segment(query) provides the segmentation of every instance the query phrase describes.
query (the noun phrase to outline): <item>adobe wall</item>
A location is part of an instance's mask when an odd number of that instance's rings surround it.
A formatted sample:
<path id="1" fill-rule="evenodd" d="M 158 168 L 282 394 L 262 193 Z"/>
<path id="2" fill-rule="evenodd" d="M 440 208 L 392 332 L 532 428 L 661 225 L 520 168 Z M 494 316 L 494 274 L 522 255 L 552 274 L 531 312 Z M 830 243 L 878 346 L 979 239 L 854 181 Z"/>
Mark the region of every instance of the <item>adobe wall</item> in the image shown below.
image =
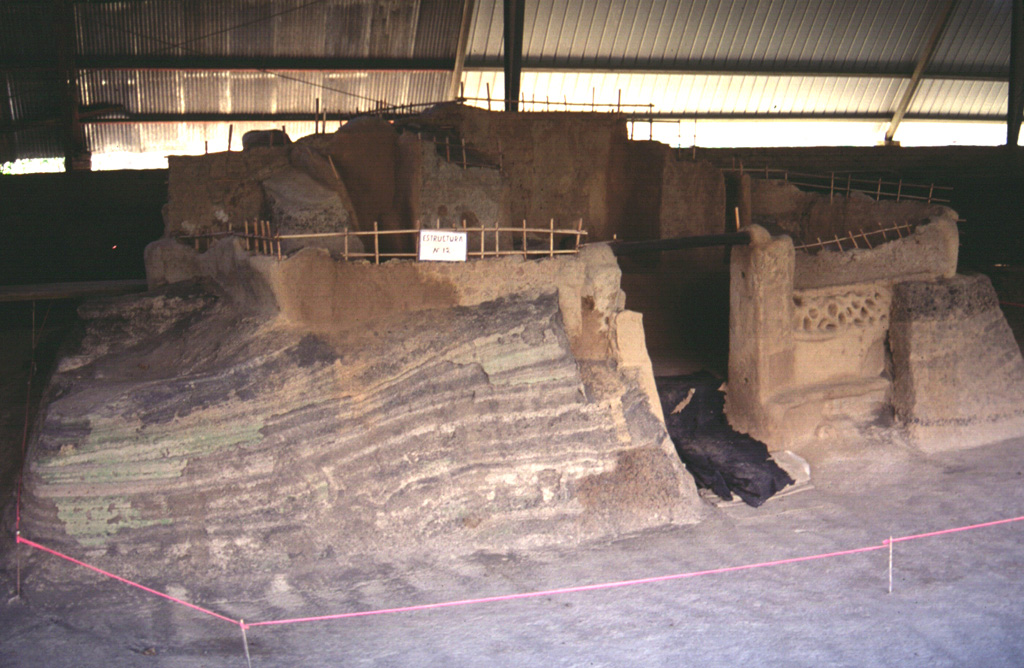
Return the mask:
<path id="1" fill-rule="evenodd" d="M 803 191 L 784 181 L 749 178 L 751 222 L 766 228 L 776 234 L 788 234 L 800 243 L 812 243 L 819 239 L 825 240 L 845 236 L 851 232 L 855 233 L 908 224 L 915 224 L 936 215 L 942 206 L 921 201 L 905 200 L 898 202 L 884 199 L 879 201 L 863 193 L 854 191 L 849 195 L 836 193 L 832 198 L 826 194 Z"/>
<path id="2" fill-rule="evenodd" d="M 840 428 L 857 427 L 894 417 L 922 447 L 932 447 L 914 426 L 920 423 L 955 424 L 966 414 L 995 415 L 990 421 L 1004 421 L 1013 411 L 974 412 L 966 407 L 978 402 L 1000 404 L 1002 394 L 1019 392 L 1009 379 L 978 387 L 980 377 L 1024 375 L 1024 366 L 1002 363 L 1019 354 L 1000 312 L 984 300 L 974 310 L 985 314 L 972 319 L 958 316 L 956 309 L 944 307 L 941 299 L 920 297 L 964 283 L 956 274 L 957 236 L 955 212 L 945 208 L 912 235 L 874 248 L 840 252 L 825 250 L 813 255 L 795 250 L 788 236 L 773 237 L 760 227 L 752 228 L 752 245 L 733 248 L 731 270 L 729 372 L 727 409 L 730 425 L 777 448 L 794 448 L 813 455 L 835 438 Z M 908 326 L 907 294 L 915 294 L 918 302 L 933 300 L 933 311 L 920 323 Z M 930 360 L 943 348 L 973 361 L 950 372 L 941 359 Z M 966 446 L 986 437 L 948 441 L 945 447 Z M 942 398 L 960 396 L 966 391 L 975 394 L 974 403 Z M 990 339 L 1001 342 L 974 346 Z"/>
<path id="3" fill-rule="evenodd" d="M 1024 435 L 1024 360 L 1011 330 L 999 306 L 999 300 L 990 280 L 984 275 L 958 275 L 936 281 L 909 281 L 897 284 L 894 289 L 890 340 L 894 376 L 893 405 L 897 417 L 905 426 L 914 442 L 930 451 L 972 446 Z"/>
<path id="4" fill-rule="evenodd" d="M 264 215 L 263 193 L 259 182 L 289 168 L 290 147 L 256 147 L 248 151 L 217 153 L 199 156 L 169 156 L 168 199 L 164 211 L 165 236 L 194 235 L 225 231 L 230 223 L 238 230 L 245 220 L 253 220 Z"/>
<path id="5" fill-rule="evenodd" d="M 569 226 L 582 217 L 592 240 L 611 240 L 628 197 L 628 188 L 624 187 L 628 138 L 625 120 L 622 116 L 584 113 L 515 113 L 495 112 L 454 104 L 437 106 L 412 120 L 417 126 L 431 128 L 455 127 L 469 146 L 486 156 L 492 163 L 500 165 L 509 187 L 512 223 L 518 225 L 525 219 L 530 227 L 546 226 L 553 217 L 557 226 Z"/>
<path id="6" fill-rule="evenodd" d="M 728 250 L 721 248 L 702 248 L 636 257 L 625 257 L 620 260 L 624 270 L 623 283 L 629 307 L 644 314 L 649 350 L 665 374 L 686 373 L 709 367 L 724 372 L 727 342 L 729 277 Z M 709 163 L 679 158 L 678 153 L 661 144 L 641 142 L 631 144 L 631 152 L 643 159 L 633 172 L 655 182 L 634 187 L 637 193 L 649 196 L 628 209 L 624 232 L 636 227 L 632 212 L 637 209 L 645 215 L 644 234 L 623 234 L 622 238 L 656 239 L 722 233 L 728 227 L 725 180 L 721 171 Z M 688 360 L 679 359 L 684 352 Z"/>

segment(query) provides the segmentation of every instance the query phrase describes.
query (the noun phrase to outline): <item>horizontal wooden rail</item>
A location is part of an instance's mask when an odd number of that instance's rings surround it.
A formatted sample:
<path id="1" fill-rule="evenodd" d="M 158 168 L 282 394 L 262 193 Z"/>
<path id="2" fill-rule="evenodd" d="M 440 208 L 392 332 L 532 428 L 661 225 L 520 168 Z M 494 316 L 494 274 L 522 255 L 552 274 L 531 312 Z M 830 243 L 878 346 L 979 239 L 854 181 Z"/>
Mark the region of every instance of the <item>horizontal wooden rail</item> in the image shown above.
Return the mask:
<path id="1" fill-rule="evenodd" d="M 479 247 L 467 249 L 467 258 L 478 258 L 519 256 L 524 258 L 576 254 L 581 246 L 581 240 L 589 235 L 583 228 L 583 220 L 578 218 L 576 228 L 556 228 L 552 218 L 548 227 L 527 227 L 525 219 L 520 227 L 468 227 L 463 220 L 462 227 L 438 227 L 424 228 L 418 224 L 415 229 L 381 230 L 375 221 L 373 230 L 283 234 L 272 229 L 268 220 L 244 221 L 242 230 L 236 230 L 232 224 L 227 231 L 218 231 L 194 235 L 180 235 L 177 239 L 194 246 L 197 251 L 205 251 L 215 240 L 231 236 L 244 240 L 245 250 L 283 258 L 282 241 L 331 238 L 343 240 L 342 259 L 371 259 L 377 264 L 383 259 L 418 258 L 418 252 L 396 251 L 381 251 L 380 244 L 381 236 L 411 235 L 418 249 L 420 231 L 433 229 L 462 232 L 479 236 Z M 361 241 L 372 239 L 372 252 L 367 249 L 356 251 L 349 249 L 352 237 Z M 563 248 L 561 242 L 556 249 L 555 236 L 571 239 L 573 248 Z M 511 239 L 521 240 L 520 248 L 508 247 Z M 544 247 L 530 247 L 531 241 Z M 548 239 L 538 241 L 538 235 Z"/>

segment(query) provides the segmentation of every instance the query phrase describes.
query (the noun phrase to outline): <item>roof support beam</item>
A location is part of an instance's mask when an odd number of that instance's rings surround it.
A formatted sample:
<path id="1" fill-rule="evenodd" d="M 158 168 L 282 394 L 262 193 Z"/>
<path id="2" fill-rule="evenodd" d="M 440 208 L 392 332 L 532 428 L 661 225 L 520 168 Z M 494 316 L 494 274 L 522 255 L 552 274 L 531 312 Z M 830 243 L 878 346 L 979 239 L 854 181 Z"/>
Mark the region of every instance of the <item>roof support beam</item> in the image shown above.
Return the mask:
<path id="1" fill-rule="evenodd" d="M 84 55 L 76 58 L 76 65 L 79 69 L 106 70 L 167 70 L 256 71 L 275 70 L 298 71 L 452 71 L 454 61 L 444 58 L 356 58 L 334 57 L 296 57 L 280 56 L 266 57 L 189 55 L 185 56 L 163 55 Z M 21 70 L 36 71 L 57 69 L 56 65 L 21 59 L 11 58 L 0 64 L 0 70 Z"/>
<path id="2" fill-rule="evenodd" d="M 460 95 L 460 90 L 467 50 L 474 9 L 474 0 L 464 0 L 462 20 L 457 46 L 455 62 L 449 87 L 448 96 L 449 100 L 456 100 Z"/>
<path id="3" fill-rule="evenodd" d="M 93 124 L 207 123 L 256 122 L 280 123 L 285 122 L 310 122 L 310 114 L 306 112 L 247 113 L 243 112 L 221 113 L 213 112 L 159 113 L 125 113 L 122 117 L 112 116 L 109 111 L 95 117 L 82 119 L 84 123 Z M 857 121 L 884 122 L 888 117 L 883 115 L 859 112 L 831 114 L 827 113 L 807 112 L 765 114 L 740 112 L 736 113 L 720 112 L 694 113 L 677 112 L 655 113 L 645 111 L 626 117 L 639 123 L 653 122 L 690 121 L 742 121 L 746 120 L 768 122 L 775 120 L 840 121 Z M 906 118 L 913 120 L 933 120 L 979 122 L 1005 122 L 1005 116 L 998 115 L 908 114 Z M 330 121 L 339 121 L 352 118 L 360 114 L 354 111 L 348 114 L 333 112 L 327 115 Z M 417 113 L 422 107 L 409 108 L 408 114 Z M 403 115 L 399 109 L 394 115 Z M 0 125 L 0 133 L 5 129 Z"/>
<path id="4" fill-rule="evenodd" d="M 536 60 L 523 62 L 522 70 L 537 73 L 573 73 L 631 75 L 733 76 L 788 77 L 823 77 L 839 79 L 907 79 L 912 73 L 868 69 L 836 71 L 829 71 L 816 67 L 802 67 L 789 64 L 767 65 L 756 68 L 746 65 L 731 67 L 702 68 L 697 64 L 656 63 L 639 67 L 610 68 L 603 64 L 586 61 L 567 61 Z M 965 73 L 961 74 L 951 71 L 933 72 L 921 78 L 932 80 L 948 80 L 978 82 L 1004 82 L 1008 76 L 1007 72 L 989 74 Z M 502 66 L 491 63 L 469 61 L 463 71 L 480 72 L 502 72 Z"/>
<path id="5" fill-rule="evenodd" d="M 1007 146 L 1017 146 L 1019 142 L 1021 125 L 1024 114 L 1024 0 L 1012 0 L 1011 35 L 1011 46 L 1007 124 Z"/>
<path id="6" fill-rule="evenodd" d="M 924 46 L 920 55 L 916 66 L 906 90 L 891 119 L 885 134 L 885 145 L 893 144 L 893 138 L 900 123 L 903 119 L 916 93 L 924 72 L 930 62 L 936 47 L 949 22 L 951 16 L 959 0 L 948 0 L 940 12 L 936 26 Z"/>
<path id="7" fill-rule="evenodd" d="M 523 35 L 525 20 L 525 0 L 503 0 L 504 12 L 504 45 L 503 49 L 504 65 L 505 112 L 517 112 L 521 83 Z"/>

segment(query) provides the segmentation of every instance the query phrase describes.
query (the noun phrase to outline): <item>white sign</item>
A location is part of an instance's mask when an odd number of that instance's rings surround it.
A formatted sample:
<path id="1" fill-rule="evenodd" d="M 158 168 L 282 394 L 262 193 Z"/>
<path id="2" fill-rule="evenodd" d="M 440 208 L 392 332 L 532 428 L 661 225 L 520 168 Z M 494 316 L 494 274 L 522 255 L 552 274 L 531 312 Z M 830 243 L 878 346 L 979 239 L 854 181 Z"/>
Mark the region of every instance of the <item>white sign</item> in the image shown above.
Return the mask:
<path id="1" fill-rule="evenodd" d="M 467 257 L 467 232 L 436 230 L 421 230 L 418 260 L 425 261 L 466 262 Z"/>

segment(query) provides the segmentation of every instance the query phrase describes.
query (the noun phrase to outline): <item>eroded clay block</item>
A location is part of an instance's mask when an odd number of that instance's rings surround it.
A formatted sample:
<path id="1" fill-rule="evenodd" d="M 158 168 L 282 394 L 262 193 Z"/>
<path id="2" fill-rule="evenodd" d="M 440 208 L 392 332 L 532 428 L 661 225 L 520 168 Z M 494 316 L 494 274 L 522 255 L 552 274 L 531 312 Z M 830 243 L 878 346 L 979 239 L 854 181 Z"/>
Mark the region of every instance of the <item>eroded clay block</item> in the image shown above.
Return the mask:
<path id="1" fill-rule="evenodd" d="M 1024 434 L 1024 360 L 999 306 L 997 296 L 987 276 L 958 276 L 937 281 L 910 281 L 898 284 L 894 287 L 890 332 L 894 377 L 893 403 L 897 417 L 922 446 L 928 449 L 951 449 L 976 445 Z"/>

